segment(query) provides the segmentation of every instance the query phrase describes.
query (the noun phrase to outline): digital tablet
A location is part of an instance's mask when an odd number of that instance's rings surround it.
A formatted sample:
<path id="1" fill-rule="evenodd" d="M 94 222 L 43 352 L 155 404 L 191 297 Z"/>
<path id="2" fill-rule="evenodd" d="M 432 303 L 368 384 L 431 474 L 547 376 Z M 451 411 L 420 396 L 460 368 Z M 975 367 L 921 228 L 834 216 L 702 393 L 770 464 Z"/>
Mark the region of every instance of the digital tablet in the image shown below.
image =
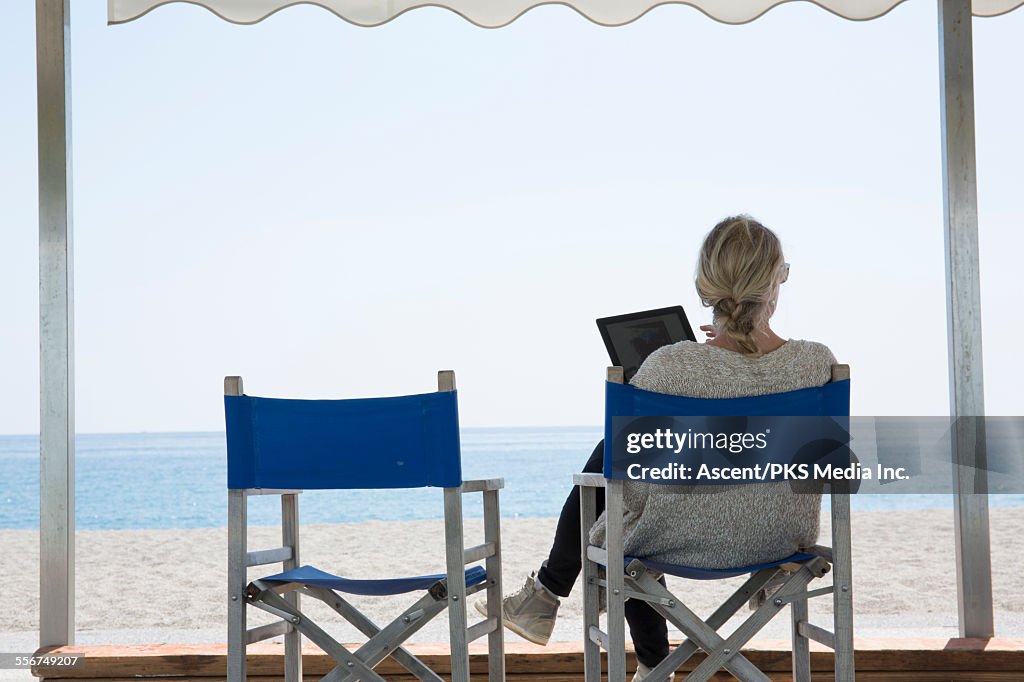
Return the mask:
<path id="1" fill-rule="evenodd" d="M 626 381 L 632 377 L 646 358 L 658 348 L 684 340 L 697 341 L 682 306 L 669 307 L 597 319 L 597 324 L 613 365 L 623 367 Z"/>

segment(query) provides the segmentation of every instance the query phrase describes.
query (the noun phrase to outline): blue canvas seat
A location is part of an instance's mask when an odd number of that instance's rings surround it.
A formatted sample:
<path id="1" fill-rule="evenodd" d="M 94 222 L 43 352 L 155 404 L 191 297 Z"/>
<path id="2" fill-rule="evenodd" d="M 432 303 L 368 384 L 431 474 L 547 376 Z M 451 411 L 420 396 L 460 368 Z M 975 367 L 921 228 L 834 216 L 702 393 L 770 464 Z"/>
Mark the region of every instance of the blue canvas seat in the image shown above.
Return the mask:
<path id="1" fill-rule="evenodd" d="M 788 605 L 791 613 L 793 644 L 793 677 L 798 682 L 811 682 L 809 644 L 812 638 L 835 651 L 835 681 L 854 682 L 852 626 L 852 572 L 850 562 L 849 484 L 831 480 L 797 484 L 797 492 L 820 493 L 827 484 L 831 493 L 832 545 L 782 551 L 777 559 L 754 565 L 708 569 L 683 566 L 623 555 L 623 484 L 640 448 L 626 449 L 623 444 L 638 444 L 645 430 L 632 425 L 656 427 L 687 423 L 683 418 L 693 417 L 749 434 L 748 425 L 773 420 L 782 427 L 775 435 L 783 445 L 771 451 L 791 455 L 796 463 L 850 460 L 845 422 L 849 415 L 849 366 L 835 364 L 829 385 L 774 395 L 729 399 L 697 399 L 643 391 L 623 383 L 622 368 L 609 368 L 606 393 L 604 474 L 576 474 L 573 482 L 581 487 L 584 606 L 585 682 L 601 682 L 601 649 L 608 650 L 608 680 L 626 680 L 624 600 L 642 599 L 682 632 L 687 638 L 647 675 L 644 682 L 664 682 L 699 649 L 707 655 L 685 678 L 686 682 L 707 682 L 724 668 L 742 682 L 771 682 L 741 653 L 741 647 Z M 699 617 L 658 580 L 662 573 L 696 581 L 748 576 L 741 586 L 706 619 Z M 763 460 L 747 459 L 752 453 L 705 445 L 696 450 L 698 460 L 740 468 Z M 833 596 L 833 628 L 831 632 L 809 622 L 808 599 L 829 594 Z M 606 498 L 606 547 L 590 545 L 588 534 L 596 519 L 597 489 L 604 487 Z M 756 610 L 726 638 L 716 632 L 749 601 Z M 600 588 L 607 588 L 607 632 L 599 628 Z M 673 459 L 666 454 L 655 454 L 652 468 L 672 474 Z M 807 585 L 831 572 L 834 584 L 810 591 Z M 679 478 L 644 478 L 645 483 L 680 485 Z M 768 476 L 729 485 L 755 485 L 775 479 Z M 794 453 L 788 446 L 791 442 L 798 446 Z"/>
<path id="2" fill-rule="evenodd" d="M 336 666 L 323 678 L 332 682 L 383 682 L 374 669 L 384 658 L 391 657 L 421 681 L 442 682 L 442 678 L 401 645 L 434 617 L 448 610 L 452 681 L 469 682 L 468 643 L 487 636 L 489 682 L 504 681 L 503 643 L 499 617 L 501 597 L 499 491 L 504 485 L 502 479 L 462 480 L 457 401 L 454 372 L 439 372 L 437 393 L 351 400 L 297 400 L 244 396 L 241 377 L 225 378 L 225 413 L 227 434 L 229 507 L 228 682 L 246 680 L 246 644 L 281 635 L 285 638 L 285 681 L 302 681 L 301 636 L 307 637 L 335 660 Z M 390 555 L 366 564 L 368 575 L 353 578 L 338 576 L 316 567 L 299 564 L 298 494 L 304 489 L 400 489 L 443 487 L 445 573 L 407 577 L 389 577 L 403 573 L 401 561 Z M 247 546 L 247 502 L 249 495 L 280 495 L 282 508 L 282 547 L 251 552 Z M 354 651 L 338 642 L 300 609 L 300 595 L 321 601 L 369 638 Z M 382 628 L 375 624 L 341 594 L 379 596 L 423 592 L 417 601 Z M 475 492 L 484 493 L 484 543 L 466 549 L 463 536 L 462 495 Z M 471 626 L 467 620 L 467 596 L 486 591 L 487 617 Z M 253 607 L 274 615 L 279 620 L 251 629 L 247 627 L 247 607 Z M 285 570 L 248 582 L 248 567 L 280 563 Z"/>
<path id="3" fill-rule="evenodd" d="M 371 596 L 378 596 L 404 594 L 415 591 L 428 590 L 447 579 L 447 574 L 439 574 L 401 578 L 368 579 L 351 579 L 333 575 L 309 565 L 305 565 L 298 568 L 262 578 L 264 584 L 282 585 L 292 583 L 308 586 L 326 588 L 352 594 Z M 483 567 L 475 566 L 465 570 L 465 585 L 471 587 L 486 580 L 486 572 Z"/>
<path id="4" fill-rule="evenodd" d="M 634 561 L 640 561 L 646 569 L 659 573 L 695 580 L 714 580 L 740 576 L 758 572 L 791 563 L 800 563 L 814 559 L 816 555 L 798 552 L 783 559 L 751 566 L 732 568 L 710 569 L 671 564 L 635 557 L 625 557 L 624 562 L 627 566 Z"/>

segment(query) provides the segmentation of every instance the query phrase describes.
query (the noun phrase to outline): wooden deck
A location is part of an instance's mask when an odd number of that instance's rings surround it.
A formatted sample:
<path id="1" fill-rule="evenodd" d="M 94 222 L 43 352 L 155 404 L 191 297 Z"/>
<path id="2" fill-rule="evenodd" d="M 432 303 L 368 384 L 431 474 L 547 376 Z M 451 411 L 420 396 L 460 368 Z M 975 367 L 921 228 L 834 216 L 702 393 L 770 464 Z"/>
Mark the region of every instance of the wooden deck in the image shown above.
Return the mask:
<path id="1" fill-rule="evenodd" d="M 906 639 L 902 640 L 858 640 L 856 650 L 857 682 L 1024 682 L 1024 640 L 995 639 L 971 640 Z M 33 674 L 46 680 L 126 682 L 142 677 L 159 680 L 173 678 L 175 682 L 217 682 L 226 676 L 226 651 L 223 645 L 74 646 L 55 649 L 51 653 L 83 653 L 85 664 L 74 668 L 33 669 Z M 523 643 L 507 643 L 507 677 L 510 682 L 580 682 L 582 678 L 582 644 L 569 642 L 540 647 Z M 277 682 L 282 680 L 283 646 L 274 642 L 249 646 L 248 664 L 249 679 L 255 682 Z M 764 642 L 743 652 L 774 681 L 791 680 L 789 647 L 786 642 Z M 447 648 L 443 645 L 420 644 L 407 647 L 442 675 L 448 672 Z M 312 646 L 303 655 L 305 680 L 313 682 L 332 668 L 331 659 Z M 812 651 L 813 682 L 833 682 L 830 651 Z M 389 658 L 376 668 L 385 678 L 402 682 L 415 680 Z M 486 680 L 486 652 L 474 647 L 471 654 L 471 669 L 476 679 Z M 683 669 L 692 669 L 703 657 L 698 653 Z M 735 680 L 730 674 L 720 673 L 714 681 Z M 629 671 L 635 670 L 635 659 L 629 657 Z"/>

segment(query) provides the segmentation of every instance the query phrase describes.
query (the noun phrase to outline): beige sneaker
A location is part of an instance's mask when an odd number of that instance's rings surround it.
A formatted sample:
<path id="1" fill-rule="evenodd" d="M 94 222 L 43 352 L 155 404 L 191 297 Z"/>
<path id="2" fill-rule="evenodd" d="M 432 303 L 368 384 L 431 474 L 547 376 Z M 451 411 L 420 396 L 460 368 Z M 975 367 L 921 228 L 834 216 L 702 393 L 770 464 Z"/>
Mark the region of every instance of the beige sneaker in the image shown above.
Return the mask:
<path id="1" fill-rule="evenodd" d="M 502 599 L 502 614 L 504 626 L 527 640 L 540 645 L 547 645 L 553 630 L 560 601 L 543 587 L 537 589 L 535 572 L 526 579 L 524 586 L 517 592 Z M 478 600 L 475 604 L 476 610 L 483 615 L 487 616 L 486 603 Z"/>
<path id="2" fill-rule="evenodd" d="M 650 673 L 652 669 L 646 666 L 638 661 L 638 665 L 637 670 L 631 681 L 633 682 L 642 682 Z M 668 682 L 674 682 L 674 673 L 668 677 Z"/>

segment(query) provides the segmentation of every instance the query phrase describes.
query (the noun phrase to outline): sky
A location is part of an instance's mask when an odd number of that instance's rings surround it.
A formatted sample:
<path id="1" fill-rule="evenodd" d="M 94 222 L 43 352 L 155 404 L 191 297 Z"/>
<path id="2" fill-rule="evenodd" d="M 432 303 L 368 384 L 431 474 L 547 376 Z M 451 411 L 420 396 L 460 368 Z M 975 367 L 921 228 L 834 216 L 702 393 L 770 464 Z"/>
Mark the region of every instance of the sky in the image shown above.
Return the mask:
<path id="1" fill-rule="evenodd" d="M 750 213 L 779 233 L 792 269 L 772 325 L 782 337 L 820 340 L 853 369 L 853 412 L 864 415 L 939 415 L 949 410 L 945 302 L 936 2 L 910 0 L 875 22 L 848 22 L 807 3 L 787 3 L 747 26 L 724 26 L 687 7 L 663 7 L 625 28 L 599 28 L 565 7 L 541 7 L 501 30 L 480 29 L 439 8 L 419 9 L 377 29 L 356 28 L 313 6 L 296 6 L 254 26 L 234 26 L 193 5 L 171 4 L 127 25 L 107 27 L 104 2 L 71 1 L 77 428 L 81 432 L 222 430 L 222 376 L 241 374 L 251 395 L 337 398 L 433 391 L 436 369 L 456 370 L 464 426 L 589 425 L 601 423 L 605 351 L 593 320 L 598 317 L 681 303 L 695 326 L 710 319 L 693 292 L 694 262 L 703 234 L 727 214 Z M 989 414 L 1020 415 L 1021 292 L 1022 206 L 1024 11 L 974 21 L 985 397 Z M 0 434 L 38 431 L 38 282 L 34 2 L 0 2 Z"/>

